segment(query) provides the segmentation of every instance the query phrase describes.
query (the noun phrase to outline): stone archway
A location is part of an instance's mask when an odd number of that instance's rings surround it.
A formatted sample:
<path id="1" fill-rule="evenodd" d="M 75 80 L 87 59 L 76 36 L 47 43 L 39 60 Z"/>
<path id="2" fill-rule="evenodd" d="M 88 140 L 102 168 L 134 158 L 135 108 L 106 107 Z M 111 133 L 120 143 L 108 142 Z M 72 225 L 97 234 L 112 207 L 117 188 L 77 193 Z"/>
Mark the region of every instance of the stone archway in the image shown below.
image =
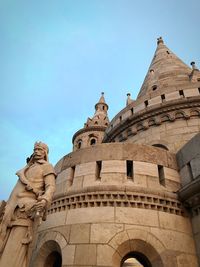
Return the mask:
<path id="1" fill-rule="evenodd" d="M 48 232 L 42 236 L 38 244 L 37 249 L 38 250 L 34 251 L 30 266 L 31 267 L 61 267 L 62 265 L 62 250 L 67 244 L 67 242 L 63 236 L 63 235 L 58 232 L 57 232 L 51 231 L 53 232 Z"/>
<path id="2" fill-rule="evenodd" d="M 39 250 L 34 262 L 33 266 L 36 267 L 61 267 L 62 265 L 62 255 L 60 247 L 57 242 L 53 240 L 48 240 L 50 241 L 46 241 Z"/>
<path id="3" fill-rule="evenodd" d="M 150 233 L 139 229 L 132 229 L 118 233 L 111 241 L 110 239 L 109 245 L 115 249 L 115 253 L 113 254 L 112 261 L 113 267 L 124 267 L 123 264 L 125 260 L 132 257 L 136 259 L 140 262 L 143 267 L 163 267 L 165 266 L 163 262 L 162 255 L 166 250 L 166 249 L 162 243 Z"/>

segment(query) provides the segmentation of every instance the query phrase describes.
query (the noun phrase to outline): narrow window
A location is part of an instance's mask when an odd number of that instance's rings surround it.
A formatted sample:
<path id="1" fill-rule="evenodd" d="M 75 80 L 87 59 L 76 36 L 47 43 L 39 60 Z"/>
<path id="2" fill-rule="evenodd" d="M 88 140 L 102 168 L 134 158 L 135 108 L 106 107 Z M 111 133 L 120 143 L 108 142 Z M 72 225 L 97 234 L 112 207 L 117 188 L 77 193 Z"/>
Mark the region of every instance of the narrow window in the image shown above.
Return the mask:
<path id="1" fill-rule="evenodd" d="M 147 100 L 145 101 L 144 102 L 145 106 L 148 107 L 148 100 Z"/>
<path id="2" fill-rule="evenodd" d="M 135 114 L 134 113 L 133 108 L 131 108 L 131 115 Z"/>
<path id="3" fill-rule="evenodd" d="M 75 166 L 72 166 L 70 169 L 70 179 L 69 179 L 72 186 L 74 178 L 75 174 Z"/>
<path id="4" fill-rule="evenodd" d="M 165 94 L 162 94 L 161 97 L 162 101 L 166 100 L 165 99 Z"/>
<path id="5" fill-rule="evenodd" d="M 119 117 L 120 121 L 122 121 L 122 116 Z"/>
<path id="6" fill-rule="evenodd" d="M 165 186 L 165 180 L 164 171 L 164 167 L 162 165 L 158 165 L 158 171 L 159 179 L 159 183 L 164 186 Z"/>
<path id="7" fill-rule="evenodd" d="M 78 149 L 80 149 L 82 144 L 81 140 L 80 142 L 79 140 L 77 145 Z"/>
<path id="8" fill-rule="evenodd" d="M 179 90 L 179 92 L 180 96 L 184 97 L 184 93 L 183 90 Z"/>
<path id="9" fill-rule="evenodd" d="M 103 111 L 105 108 L 103 105 L 102 107 Z"/>
<path id="10" fill-rule="evenodd" d="M 102 161 L 96 161 L 96 179 L 101 179 L 101 173 L 102 165 Z"/>
<path id="11" fill-rule="evenodd" d="M 133 179 L 133 161 L 127 160 L 126 162 L 126 166 L 127 178 L 129 179 Z"/>
<path id="12" fill-rule="evenodd" d="M 200 88 L 198 88 L 199 92 L 200 94 Z"/>

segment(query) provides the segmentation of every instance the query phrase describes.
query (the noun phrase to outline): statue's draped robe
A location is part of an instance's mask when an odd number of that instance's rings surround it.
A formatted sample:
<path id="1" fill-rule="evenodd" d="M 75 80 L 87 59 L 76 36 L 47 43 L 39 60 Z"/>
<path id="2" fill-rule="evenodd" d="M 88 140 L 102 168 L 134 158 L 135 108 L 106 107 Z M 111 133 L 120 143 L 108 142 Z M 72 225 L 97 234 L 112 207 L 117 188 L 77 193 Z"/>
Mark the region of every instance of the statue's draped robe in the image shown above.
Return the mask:
<path id="1" fill-rule="evenodd" d="M 31 219 L 31 209 L 38 200 L 38 195 L 32 191 L 28 191 L 23 183 L 19 179 L 14 189 L 13 190 L 5 208 L 4 218 L 1 225 L 7 228 L 5 237 L 1 243 L 2 248 L 2 253 L 0 257 L 0 267 L 27 267 L 27 259 L 28 253 L 29 239 L 32 233 L 34 222 L 32 217 Z M 39 160 L 32 164 L 27 166 L 25 173 L 26 178 L 34 188 L 34 191 L 40 192 L 39 198 L 44 199 L 47 203 L 47 207 L 50 203 L 55 189 L 55 173 L 52 165 L 44 160 Z"/>

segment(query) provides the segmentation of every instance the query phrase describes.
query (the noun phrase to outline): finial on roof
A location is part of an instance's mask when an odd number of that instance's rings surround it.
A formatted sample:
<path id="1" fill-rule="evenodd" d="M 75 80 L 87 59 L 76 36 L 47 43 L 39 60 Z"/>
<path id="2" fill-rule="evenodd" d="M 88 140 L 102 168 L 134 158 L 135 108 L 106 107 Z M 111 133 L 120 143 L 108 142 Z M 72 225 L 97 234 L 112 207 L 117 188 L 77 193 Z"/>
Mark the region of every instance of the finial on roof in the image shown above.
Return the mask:
<path id="1" fill-rule="evenodd" d="M 198 70 L 198 68 L 196 66 L 194 61 L 193 61 L 189 64 L 191 64 L 193 70 Z"/>
<path id="2" fill-rule="evenodd" d="M 157 42 L 158 46 L 160 43 L 164 44 L 164 42 L 162 38 L 163 37 L 159 37 L 158 39 L 157 37 Z"/>
<path id="3" fill-rule="evenodd" d="M 126 104 L 127 106 L 131 103 L 134 101 L 130 98 L 131 94 L 129 93 L 127 93 L 127 99 Z"/>

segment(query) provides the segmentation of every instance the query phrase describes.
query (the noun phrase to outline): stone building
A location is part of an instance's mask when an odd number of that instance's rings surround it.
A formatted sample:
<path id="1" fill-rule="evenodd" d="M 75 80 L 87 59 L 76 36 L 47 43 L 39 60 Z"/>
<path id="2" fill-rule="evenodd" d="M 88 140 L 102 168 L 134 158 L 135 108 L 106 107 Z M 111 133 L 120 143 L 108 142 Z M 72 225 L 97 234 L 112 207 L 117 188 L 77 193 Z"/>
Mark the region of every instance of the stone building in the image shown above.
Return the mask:
<path id="1" fill-rule="evenodd" d="M 83 128 L 73 135 L 73 152 L 63 157 L 55 166 L 58 176 L 56 182 L 57 186 L 53 201 L 48 213 L 47 219 L 38 229 L 37 240 L 31 248 L 31 267 L 119 267 L 132 266 L 155 267 L 197 267 L 200 260 L 200 112 L 200 72 L 192 61 L 191 68 L 185 64 L 172 52 L 168 49 L 161 38 L 158 38 L 156 51 L 140 91 L 136 100 L 132 100 L 129 93 L 126 107 L 122 110 L 109 122 L 107 115 L 108 106 L 105 101 L 103 93 L 95 108 L 95 114 L 93 118 L 89 118 Z"/>

